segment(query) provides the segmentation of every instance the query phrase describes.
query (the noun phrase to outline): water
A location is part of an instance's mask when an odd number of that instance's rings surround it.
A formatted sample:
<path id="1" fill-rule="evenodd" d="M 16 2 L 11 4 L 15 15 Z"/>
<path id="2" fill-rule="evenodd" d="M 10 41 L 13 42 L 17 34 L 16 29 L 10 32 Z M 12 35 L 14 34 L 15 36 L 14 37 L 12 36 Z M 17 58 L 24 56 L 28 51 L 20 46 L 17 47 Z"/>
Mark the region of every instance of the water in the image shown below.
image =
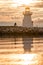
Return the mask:
<path id="1" fill-rule="evenodd" d="M 42 65 L 43 63 L 43 37 L 34 37 L 24 36 L 26 37 L 22 36 L 16 36 L 12 37 L 0 37 L 0 65 Z"/>

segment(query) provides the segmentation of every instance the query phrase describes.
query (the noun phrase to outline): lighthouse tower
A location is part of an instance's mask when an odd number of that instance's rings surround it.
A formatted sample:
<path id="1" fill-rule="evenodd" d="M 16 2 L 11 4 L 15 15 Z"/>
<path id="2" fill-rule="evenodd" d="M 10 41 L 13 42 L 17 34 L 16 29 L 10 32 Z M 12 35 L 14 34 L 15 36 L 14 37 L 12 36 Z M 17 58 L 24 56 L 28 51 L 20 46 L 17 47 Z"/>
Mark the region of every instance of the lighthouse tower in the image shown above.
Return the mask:
<path id="1" fill-rule="evenodd" d="M 26 28 L 31 27 L 33 26 L 33 25 L 31 17 L 32 13 L 30 12 L 30 8 L 28 7 L 26 7 L 25 10 L 24 14 L 23 12 L 24 16 L 23 23 L 23 27 L 28 27 Z"/>

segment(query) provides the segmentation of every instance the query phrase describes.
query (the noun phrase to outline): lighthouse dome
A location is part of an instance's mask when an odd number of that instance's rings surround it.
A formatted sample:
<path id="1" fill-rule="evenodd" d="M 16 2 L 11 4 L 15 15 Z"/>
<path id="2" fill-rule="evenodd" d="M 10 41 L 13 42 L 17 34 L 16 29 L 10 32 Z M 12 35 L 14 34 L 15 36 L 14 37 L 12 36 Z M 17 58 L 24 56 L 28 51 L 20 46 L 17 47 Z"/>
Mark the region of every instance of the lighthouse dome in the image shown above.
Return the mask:
<path id="1" fill-rule="evenodd" d="M 25 11 L 30 11 L 30 7 L 28 5 L 25 9 Z"/>

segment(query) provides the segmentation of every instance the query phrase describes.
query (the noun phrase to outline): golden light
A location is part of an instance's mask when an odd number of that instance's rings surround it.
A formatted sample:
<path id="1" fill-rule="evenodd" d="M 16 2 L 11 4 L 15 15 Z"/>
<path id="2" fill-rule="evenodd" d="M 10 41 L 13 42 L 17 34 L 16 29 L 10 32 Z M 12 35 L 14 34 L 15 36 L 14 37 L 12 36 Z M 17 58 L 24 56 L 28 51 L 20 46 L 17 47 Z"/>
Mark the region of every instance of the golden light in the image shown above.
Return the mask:
<path id="1" fill-rule="evenodd" d="M 19 5 L 25 4 L 26 5 L 30 5 L 28 4 L 35 2 L 32 0 L 12 0 L 13 3 L 17 3 Z M 16 6 L 14 4 L 11 5 Z"/>
<path id="2" fill-rule="evenodd" d="M 9 4 L 9 7 L 15 7 L 23 5 L 22 4 L 26 5 L 30 5 L 31 3 L 40 2 L 37 0 L 0 0 L 0 4 L 3 5 L 7 6 L 6 5 L 8 6 Z"/>
<path id="3" fill-rule="evenodd" d="M 38 55 L 36 54 L 14 54 L 8 57 L 11 59 L 12 59 L 13 62 L 12 63 L 16 65 L 16 64 L 20 65 L 24 65 L 33 64 L 37 64 L 38 62 Z M 15 63 L 14 61 L 15 58 Z M 18 59 L 18 60 L 17 61 L 17 59 Z"/>
<path id="4" fill-rule="evenodd" d="M 0 1 L 0 4 L 5 4 L 5 1 Z"/>
<path id="5" fill-rule="evenodd" d="M 4 63 L 6 64 L 4 65 L 41 65 L 42 61 L 41 63 L 42 56 L 41 58 L 41 54 L 37 54 L 33 53 L 34 54 L 29 53 L 31 54 L 6 54 L 2 55 L 1 53 L 0 57 L 1 61 L 0 60 L 1 65 Z M 2 62 L 3 62 L 3 63 L 2 64 Z"/>

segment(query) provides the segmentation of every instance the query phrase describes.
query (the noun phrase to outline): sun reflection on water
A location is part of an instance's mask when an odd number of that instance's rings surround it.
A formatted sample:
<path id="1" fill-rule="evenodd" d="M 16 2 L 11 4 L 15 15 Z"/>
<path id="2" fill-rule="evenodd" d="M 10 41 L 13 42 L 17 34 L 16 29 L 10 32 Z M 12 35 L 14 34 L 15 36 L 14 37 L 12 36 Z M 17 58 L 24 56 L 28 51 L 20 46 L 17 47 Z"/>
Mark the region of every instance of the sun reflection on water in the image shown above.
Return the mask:
<path id="1" fill-rule="evenodd" d="M 38 55 L 36 54 L 21 54 L 17 55 L 18 59 L 22 60 L 16 63 L 17 64 L 24 64 L 22 65 L 26 64 L 24 65 L 33 64 L 39 63 L 38 62 Z M 13 58 L 13 57 L 12 56 L 12 58 Z"/>
<path id="2" fill-rule="evenodd" d="M 0 40 L 0 48 L 2 46 L 2 49 L 0 50 L 0 65 L 43 65 L 43 52 L 41 52 L 39 51 L 36 53 L 37 50 L 40 48 L 39 46 L 41 46 L 42 47 L 43 45 L 41 45 L 43 41 L 42 37 L 41 40 L 40 39 L 34 39 L 34 42 L 32 43 L 33 40 L 33 38 L 30 39 L 30 38 L 28 39 L 27 37 L 26 39 L 23 39 L 23 41 L 22 41 L 22 38 L 20 38 L 18 39 L 18 38 L 16 39 L 17 40 L 16 43 L 20 43 L 20 44 L 17 44 L 16 45 L 14 44 L 16 42 L 14 41 L 15 39 L 13 39 L 11 38 L 11 39 L 7 39 L 6 41 L 5 39 Z M 27 47 L 26 47 L 26 51 L 24 51 L 24 47 L 23 47 L 23 44 L 22 44 L 23 42 L 27 44 L 27 41 L 28 41 L 28 43 L 31 43 L 33 45 L 33 48 L 36 51 L 34 52 L 31 50 L 31 52 L 27 50 Z M 3 46 L 5 49 L 3 49 Z M 41 51 L 42 51 L 42 48 L 41 48 Z M 16 46 L 17 48 L 15 48 Z M 1 44 L 4 44 L 4 45 Z M 39 42 L 39 41 L 41 41 Z M 11 45 L 11 44 L 13 44 Z M 7 42 L 6 42 L 7 41 Z M 23 47 L 23 48 L 22 47 Z M 31 48 L 32 49 L 32 48 Z"/>
<path id="3" fill-rule="evenodd" d="M 40 61 L 41 58 L 39 54 L 5 54 L 7 55 L 3 55 L 0 57 L 0 61 L 1 65 L 2 65 L 2 61 L 4 64 L 11 65 L 38 65 Z"/>

